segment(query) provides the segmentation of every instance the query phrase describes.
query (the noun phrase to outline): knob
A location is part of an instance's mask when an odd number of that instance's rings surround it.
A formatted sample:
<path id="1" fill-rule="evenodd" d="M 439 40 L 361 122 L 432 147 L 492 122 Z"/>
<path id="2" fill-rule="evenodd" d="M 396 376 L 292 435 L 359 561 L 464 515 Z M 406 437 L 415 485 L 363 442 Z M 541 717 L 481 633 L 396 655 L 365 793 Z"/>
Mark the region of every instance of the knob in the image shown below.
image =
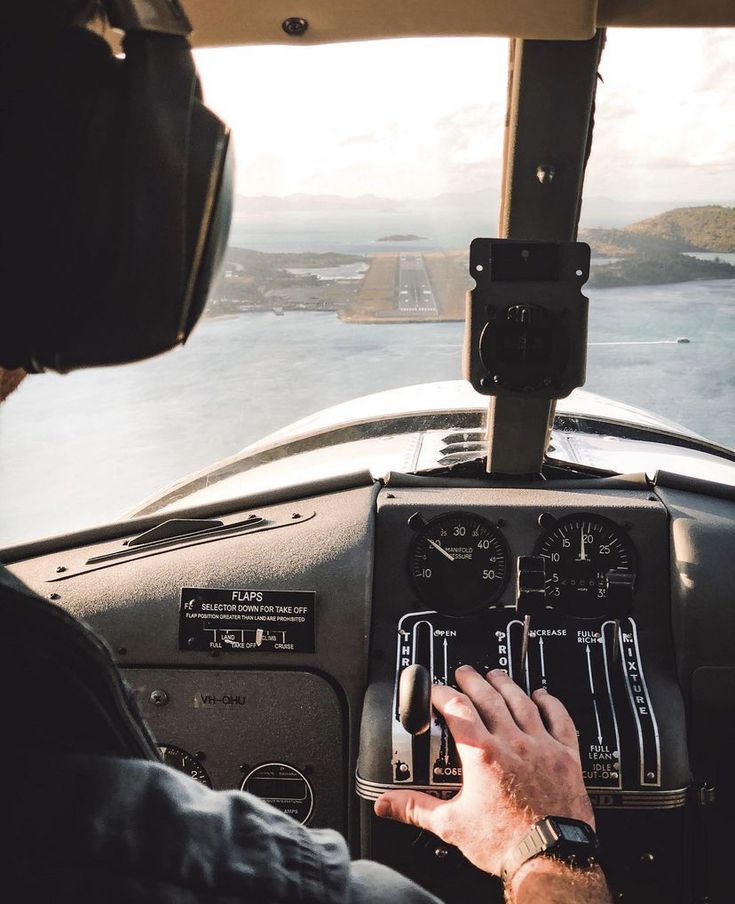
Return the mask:
<path id="1" fill-rule="evenodd" d="M 430 698 L 432 682 L 431 675 L 425 666 L 418 664 L 414 664 L 405 668 L 402 672 L 399 679 L 398 700 L 399 718 L 402 725 L 406 731 L 413 735 L 419 735 L 424 733 L 430 728 L 431 720 L 431 702 Z"/>
<path id="2" fill-rule="evenodd" d="M 546 582 L 545 565 L 545 558 L 534 556 L 518 556 L 516 594 L 516 612 L 518 616 L 535 616 L 540 614 L 546 606 L 546 599 L 545 588 Z"/>
<path id="3" fill-rule="evenodd" d="M 629 573 L 612 570 L 606 574 L 606 613 L 610 616 L 617 619 L 624 619 L 630 617 L 632 610 L 634 583 L 634 576 Z"/>

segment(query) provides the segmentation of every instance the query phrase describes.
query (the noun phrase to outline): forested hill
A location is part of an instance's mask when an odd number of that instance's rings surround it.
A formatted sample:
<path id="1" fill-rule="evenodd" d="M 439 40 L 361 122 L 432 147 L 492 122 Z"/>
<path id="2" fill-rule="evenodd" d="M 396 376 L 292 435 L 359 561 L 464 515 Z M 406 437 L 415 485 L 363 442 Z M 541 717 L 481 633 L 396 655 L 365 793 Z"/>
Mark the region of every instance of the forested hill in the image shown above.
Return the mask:
<path id="1" fill-rule="evenodd" d="M 658 284 L 713 279 L 735 279 L 735 266 L 719 259 L 699 260 L 691 253 L 704 252 L 722 254 L 735 252 L 735 207 L 704 206 L 688 208 L 678 208 L 628 226 L 624 229 L 588 229 L 580 232 L 580 239 L 589 243 L 594 258 L 613 258 L 608 262 L 593 266 L 589 285 L 602 287 Z"/>
<path id="2" fill-rule="evenodd" d="M 713 252 L 735 252 L 735 207 L 704 206 L 702 207 L 678 208 L 628 226 L 625 231 L 660 240 L 672 246 L 678 246 L 675 250 L 701 250 Z"/>

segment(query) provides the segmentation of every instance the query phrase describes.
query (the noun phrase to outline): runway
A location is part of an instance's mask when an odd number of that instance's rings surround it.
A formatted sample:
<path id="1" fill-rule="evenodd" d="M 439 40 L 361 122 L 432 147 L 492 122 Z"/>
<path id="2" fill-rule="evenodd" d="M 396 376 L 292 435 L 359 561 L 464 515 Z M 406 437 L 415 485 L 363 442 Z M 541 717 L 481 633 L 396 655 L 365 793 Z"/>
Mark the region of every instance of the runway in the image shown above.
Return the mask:
<path id="1" fill-rule="evenodd" d="M 438 314 L 438 307 L 435 299 L 426 267 L 422 255 L 403 253 L 399 255 L 397 274 L 397 292 L 398 310 L 402 313 Z"/>

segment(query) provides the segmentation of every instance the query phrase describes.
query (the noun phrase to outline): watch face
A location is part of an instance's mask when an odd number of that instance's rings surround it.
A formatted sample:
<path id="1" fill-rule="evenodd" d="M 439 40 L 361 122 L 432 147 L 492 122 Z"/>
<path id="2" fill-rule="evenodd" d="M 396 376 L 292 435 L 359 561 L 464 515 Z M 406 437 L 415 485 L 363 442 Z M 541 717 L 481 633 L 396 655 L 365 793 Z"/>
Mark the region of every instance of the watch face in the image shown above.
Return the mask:
<path id="1" fill-rule="evenodd" d="M 557 824 L 561 837 L 566 841 L 574 843 L 586 843 L 590 841 L 590 836 L 583 826 L 575 824 L 558 822 Z"/>

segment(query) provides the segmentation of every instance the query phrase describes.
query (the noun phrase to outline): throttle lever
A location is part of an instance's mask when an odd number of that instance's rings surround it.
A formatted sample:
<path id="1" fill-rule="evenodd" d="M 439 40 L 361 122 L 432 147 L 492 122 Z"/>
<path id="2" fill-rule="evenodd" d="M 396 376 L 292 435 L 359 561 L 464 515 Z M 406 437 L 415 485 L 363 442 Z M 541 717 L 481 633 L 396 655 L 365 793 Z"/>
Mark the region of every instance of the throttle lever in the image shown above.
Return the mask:
<path id="1" fill-rule="evenodd" d="M 431 696 L 432 678 L 427 668 L 420 664 L 412 664 L 404 669 L 400 675 L 398 691 L 398 705 L 399 719 L 404 729 L 412 735 L 420 735 L 429 730 L 431 723 Z"/>

